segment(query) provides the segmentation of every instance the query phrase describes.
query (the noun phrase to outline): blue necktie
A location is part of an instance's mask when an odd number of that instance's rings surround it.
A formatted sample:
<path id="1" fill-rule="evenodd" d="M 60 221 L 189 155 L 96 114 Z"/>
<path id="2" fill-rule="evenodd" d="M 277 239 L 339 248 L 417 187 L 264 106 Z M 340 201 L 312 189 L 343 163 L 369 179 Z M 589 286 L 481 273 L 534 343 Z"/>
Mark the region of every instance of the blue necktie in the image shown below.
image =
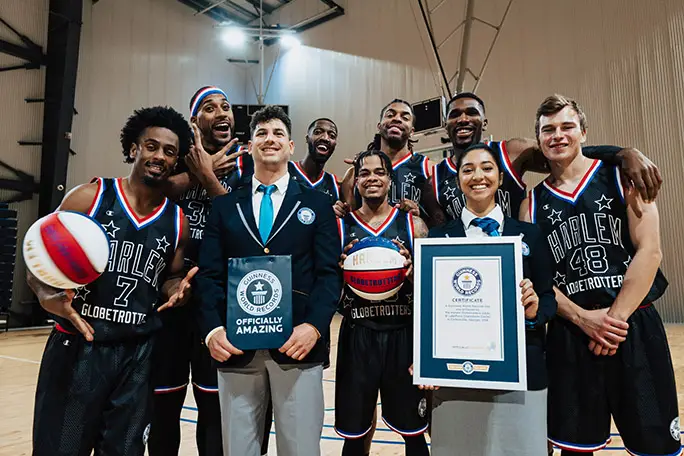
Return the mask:
<path id="1" fill-rule="evenodd" d="M 472 220 L 470 224 L 478 227 L 489 236 L 500 236 L 498 229 L 500 225 L 497 221 L 493 219 L 488 217 L 482 218 L 476 218 Z"/>
<path id="2" fill-rule="evenodd" d="M 260 206 L 259 223 L 259 231 L 263 242 L 266 243 L 272 229 L 273 223 L 273 205 L 271 195 L 276 189 L 276 185 L 271 185 L 267 186 L 260 184 L 257 191 L 264 193 Z"/>

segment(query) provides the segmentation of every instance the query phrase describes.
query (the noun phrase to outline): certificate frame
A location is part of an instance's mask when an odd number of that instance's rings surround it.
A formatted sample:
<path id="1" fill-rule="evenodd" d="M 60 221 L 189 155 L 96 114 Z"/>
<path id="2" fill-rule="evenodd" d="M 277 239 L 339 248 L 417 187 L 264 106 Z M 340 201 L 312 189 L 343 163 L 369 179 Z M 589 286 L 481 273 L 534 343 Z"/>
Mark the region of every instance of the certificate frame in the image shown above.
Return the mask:
<path id="1" fill-rule="evenodd" d="M 501 237 L 455 238 L 428 238 L 416 239 L 414 249 L 414 366 L 413 383 L 446 387 L 519 391 L 527 390 L 526 354 L 524 309 L 521 304 L 521 291 L 519 284 L 523 278 L 522 241 L 520 236 L 505 236 Z M 440 268 L 451 261 L 455 265 L 464 263 L 498 265 L 498 274 L 488 269 L 490 278 L 493 274 L 500 279 L 498 291 L 500 303 L 493 304 L 492 316 L 494 327 L 501 329 L 500 339 L 492 342 L 492 346 L 499 344 L 500 354 L 492 356 L 448 357 L 443 353 L 459 353 L 457 348 L 451 351 L 442 349 L 444 339 L 468 341 L 467 323 L 458 323 L 467 331 L 456 336 L 452 333 L 446 336 L 437 330 L 437 311 L 443 312 L 445 295 L 460 293 L 452 281 L 437 283 L 437 276 L 444 278 L 448 268 L 437 271 L 435 265 L 441 261 Z M 439 293 L 440 305 L 435 302 Z M 467 345 L 453 344 L 459 348 Z M 483 280 L 482 287 L 488 286 Z M 490 289 L 488 297 L 493 295 Z M 498 330 L 490 333 L 498 334 Z"/>

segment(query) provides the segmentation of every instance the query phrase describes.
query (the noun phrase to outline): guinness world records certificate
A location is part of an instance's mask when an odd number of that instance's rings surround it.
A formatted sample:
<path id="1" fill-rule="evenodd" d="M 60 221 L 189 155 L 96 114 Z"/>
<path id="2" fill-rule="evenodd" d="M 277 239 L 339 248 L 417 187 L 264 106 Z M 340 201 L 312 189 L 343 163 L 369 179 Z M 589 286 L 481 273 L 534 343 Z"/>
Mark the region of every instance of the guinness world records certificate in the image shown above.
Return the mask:
<path id="1" fill-rule="evenodd" d="M 523 278 L 521 237 L 508 236 L 479 238 L 438 238 L 416 239 L 414 258 L 414 384 L 421 384 L 450 387 L 520 391 L 527 390 L 524 309 L 521 304 L 521 291 L 519 285 Z"/>

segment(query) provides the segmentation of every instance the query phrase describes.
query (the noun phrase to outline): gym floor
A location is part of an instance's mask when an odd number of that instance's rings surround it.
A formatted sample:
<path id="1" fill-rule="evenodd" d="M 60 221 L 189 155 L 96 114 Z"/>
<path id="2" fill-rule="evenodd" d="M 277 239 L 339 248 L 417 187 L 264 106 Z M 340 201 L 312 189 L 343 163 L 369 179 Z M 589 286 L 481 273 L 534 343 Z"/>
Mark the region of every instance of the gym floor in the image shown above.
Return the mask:
<path id="1" fill-rule="evenodd" d="M 16 331 L 0 333 L 0 443 L 0 456 L 18 456 L 31 454 L 31 434 L 34 394 L 40 360 L 49 331 L 47 328 L 38 330 Z M 342 440 L 334 431 L 334 376 L 337 334 L 341 318 L 337 316 L 333 321 L 332 352 L 332 366 L 324 372 L 324 389 L 326 401 L 325 423 L 321 445 L 323 456 L 338 456 L 341 452 Z M 666 325 L 679 389 L 680 416 L 684 416 L 684 405 L 684 325 Z M 381 456 L 404 455 L 401 438 L 388 429 L 380 419 L 374 438 L 371 454 Z M 191 392 L 187 397 L 182 416 L 182 446 L 180 455 L 189 456 L 197 454 L 194 439 L 194 433 L 197 414 Z M 614 434 L 613 439 L 606 450 L 599 452 L 600 455 L 618 455 L 627 454 L 618 435 Z M 275 438 L 272 438 L 269 454 L 276 455 Z"/>

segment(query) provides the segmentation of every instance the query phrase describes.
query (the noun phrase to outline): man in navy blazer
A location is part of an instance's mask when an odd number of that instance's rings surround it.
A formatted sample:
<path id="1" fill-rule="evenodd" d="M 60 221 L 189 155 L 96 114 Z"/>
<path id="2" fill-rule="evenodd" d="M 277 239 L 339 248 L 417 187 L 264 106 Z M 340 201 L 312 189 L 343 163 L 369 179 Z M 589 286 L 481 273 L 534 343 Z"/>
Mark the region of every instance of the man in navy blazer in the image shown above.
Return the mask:
<path id="1" fill-rule="evenodd" d="M 263 425 L 269 394 L 273 400 L 279 456 L 319 455 L 324 412 L 322 384 L 323 363 L 328 359 L 329 331 L 342 286 L 337 262 L 341 253 L 341 244 L 333 211 L 325 194 L 302 186 L 289 177 L 287 164 L 294 150 L 290 119 L 280 107 L 268 106 L 257 112 L 252 118 L 249 151 L 254 160 L 254 175 L 250 183 L 216 199 L 206 225 L 200 252 L 197 284 L 200 300 L 198 311 L 199 325 L 211 355 L 219 364 L 219 393 L 224 433 L 224 456 L 259 456 Z M 226 335 L 226 291 L 228 258 L 289 254 L 292 267 L 292 284 L 293 334 L 279 350 L 241 351 L 232 345 Z"/>

